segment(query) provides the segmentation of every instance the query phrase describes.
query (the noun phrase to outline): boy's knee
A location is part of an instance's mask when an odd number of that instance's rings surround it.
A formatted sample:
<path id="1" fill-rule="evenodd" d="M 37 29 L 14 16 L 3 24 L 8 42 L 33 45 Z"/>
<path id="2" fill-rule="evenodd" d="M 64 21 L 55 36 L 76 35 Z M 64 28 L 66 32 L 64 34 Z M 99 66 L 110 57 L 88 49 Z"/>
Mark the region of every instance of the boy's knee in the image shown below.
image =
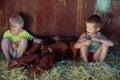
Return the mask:
<path id="1" fill-rule="evenodd" d="M 101 45 L 103 49 L 108 48 L 110 47 L 104 44 L 103 44 Z"/>
<path id="2" fill-rule="evenodd" d="M 87 49 L 89 47 L 87 46 L 83 46 L 79 49 Z"/>
<path id="3" fill-rule="evenodd" d="M 7 42 L 5 43 L 10 42 L 9 38 L 4 38 L 3 37 L 2 42 Z"/>
<path id="4" fill-rule="evenodd" d="M 20 41 L 20 42 L 25 43 L 29 42 L 28 41 L 26 38 L 22 38 Z"/>
<path id="5" fill-rule="evenodd" d="M 3 38 L 3 41 L 9 41 L 9 38 Z"/>

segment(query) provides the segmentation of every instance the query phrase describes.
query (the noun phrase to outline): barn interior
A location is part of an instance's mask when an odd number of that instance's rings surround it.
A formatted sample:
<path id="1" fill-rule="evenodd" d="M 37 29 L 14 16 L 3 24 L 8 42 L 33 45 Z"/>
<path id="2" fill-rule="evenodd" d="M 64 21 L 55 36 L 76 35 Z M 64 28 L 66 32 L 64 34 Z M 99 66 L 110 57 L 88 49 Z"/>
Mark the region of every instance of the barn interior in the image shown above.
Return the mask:
<path id="1" fill-rule="evenodd" d="M 110 48 L 110 53 L 112 53 L 118 56 L 119 58 L 115 61 L 120 61 L 119 59 L 120 57 L 120 0 L 0 0 L 0 43 L 1 41 L 4 33 L 8 28 L 9 30 L 8 19 L 12 14 L 19 13 L 23 18 L 25 23 L 24 28 L 30 33 L 36 37 L 41 38 L 55 36 L 74 37 L 79 38 L 79 37 L 82 33 L 86 31 L 86 27 L 85 23 L 88 18 L 89 17 L 94 14 L 98 15 L 102 18 L 103 22 L 103 26 L 100 31 L 108 38 L 114 42 L 114 46 Z M 120 64 L 117 66 L 120 67 Z M 119 70 L 119 74 L 120 76 L 120 72 Z M 117 69 L 120 70 L 120 68 Z M 120 77 L 116 77 L 119 78 L 120 78 Z M 50 79 L 45 79 L 48 80 Z M 60 79 L 55 79 L 58 80 Z M 80 79 L 75 79 L 78 80 Z M 87 79 L 90 80 L 92 79 Z M 110 79 L 113 80 L 115 79 Z M 0 73 L 1 75 L 1 71 Z"/>

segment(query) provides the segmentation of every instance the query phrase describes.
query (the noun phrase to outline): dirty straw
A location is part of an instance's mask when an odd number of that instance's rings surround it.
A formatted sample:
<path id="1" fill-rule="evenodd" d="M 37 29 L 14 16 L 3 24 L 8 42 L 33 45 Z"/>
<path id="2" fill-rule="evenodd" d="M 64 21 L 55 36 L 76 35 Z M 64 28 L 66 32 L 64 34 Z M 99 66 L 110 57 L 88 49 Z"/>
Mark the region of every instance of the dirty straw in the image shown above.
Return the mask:
<path id="1" fill-rule="evenodd" d="M 109 54 L 106 59 L 102 64 L 100 64 L 96 62 L 92 62 L 87 65 L 84 65 L 82 62 L 74 60 L 69 60 L 58 62 L 56 64 L 55 63 L 51 69 L 45 72 L 41 75 L 35 75 L 34 77 L 30 77 L 29 74 L 29 68 L 25 67 L 15 69 L 11 70 L 12 71 L 7 70 L 7 64 L 8 64 L 2 57 L 1 55 L 0 60 L 1 61 L 0 64 L 0 80 L 119 80 L 120 78 L 120 58 L 117 57 L 113 55 Z"/>

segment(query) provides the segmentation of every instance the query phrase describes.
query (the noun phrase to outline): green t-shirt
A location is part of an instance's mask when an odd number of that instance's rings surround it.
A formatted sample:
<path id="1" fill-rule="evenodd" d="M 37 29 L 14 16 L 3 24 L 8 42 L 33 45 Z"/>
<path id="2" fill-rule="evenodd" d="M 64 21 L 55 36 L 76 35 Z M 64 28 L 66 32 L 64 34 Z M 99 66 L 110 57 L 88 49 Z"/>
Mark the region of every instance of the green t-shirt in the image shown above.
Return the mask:
<path id="1" fill-rule="evenodd" d="M 33 38 L 33 36 L 27 32 L 27 31 L 23 29 L 19 34 L 14 36 L 15 35 L 11 34 L 10 30 L 8 30 L 4 33 L 3 38 L 9 38 L 11 42 L 15 42 L 16 44 L 20 44 L 19 43 L 21 39 L 22 38 L 26 38 L 28 40 L 32 40 Z"/>

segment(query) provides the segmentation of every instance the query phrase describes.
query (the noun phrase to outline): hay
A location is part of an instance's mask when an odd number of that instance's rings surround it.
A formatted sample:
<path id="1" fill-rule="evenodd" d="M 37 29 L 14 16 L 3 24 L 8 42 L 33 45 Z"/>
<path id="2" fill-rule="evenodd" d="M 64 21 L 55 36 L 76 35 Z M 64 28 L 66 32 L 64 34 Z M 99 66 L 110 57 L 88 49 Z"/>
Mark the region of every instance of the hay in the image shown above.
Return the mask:
<path id="1" fill-rule="evenodd" d="M 119 80 L 120 78 L 120 58 L 117 57 L 113 55 L 109 54 L 106 59 L 102 64 L 100 64 L 96 62 L 92 62 L 87 65 L 86 65 L 81 62 L 79 62 L 75 60 L 74 61 L 72 60 L 68 60 L 59 62 L 54 65 L 53 66 L 51 69 L 45 72 L 41 75 L 34 76 L 32 79 L 29 75 L 29 68 L 24 68 L 24 67 L 11 70 L 12 71 L 7 70 L 7 65 L 8 63 L 2 58 L 4 57 L 0 55 L 0 62 L 1 60 L 0 67 L 0 80 Z"/>

